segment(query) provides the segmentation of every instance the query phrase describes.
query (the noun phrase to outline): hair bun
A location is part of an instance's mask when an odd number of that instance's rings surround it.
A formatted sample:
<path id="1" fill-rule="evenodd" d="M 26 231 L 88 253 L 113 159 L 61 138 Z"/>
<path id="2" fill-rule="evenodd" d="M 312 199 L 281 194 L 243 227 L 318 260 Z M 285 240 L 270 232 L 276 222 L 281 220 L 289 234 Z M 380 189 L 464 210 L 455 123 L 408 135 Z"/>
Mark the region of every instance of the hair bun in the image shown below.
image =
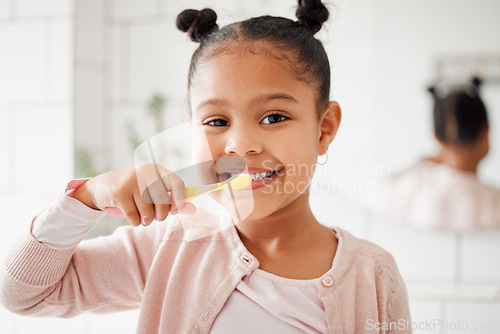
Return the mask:
<path id="1" fill-rule="evenodd" d="M 320 30 L 324 22 L 328 20 L 329 14 L 328 10 L 323 4 L 320 0 L 298 0 L 298 7 L 296 11 L 296 16 L 298 19 L 298 23 L 306 27 L 314 34 Z"/>
<path id="2" fill-rule="evenodd" d="M 472 85 L 476 86 L 478 89 L 482 83 L 482 80 L 481 79 L 477 77 L 473 77 L 471 81 Z"/>
<path id="3" fill-rule="evenodd" d="M 473 97 L 475 97 L 479 96 L 479 89 L 482 83 L 481 79 L 480 79 L 476 76 L 472 78 L 469 85 L 467 86 L 465 90 L 467 94 Z"/>
<path id="4" fill-rule="evenodd" d="M 437 92 L 435 86 L 431 86 L 427 88 L 427 91 L 435 98 L 433 99 L 437 99 Z"/>
<path id="5" fill-rule="evenodd" d="M 199 10 L 189 9 L 183 11 L 177 16 L 176 25 L 178 29 L 184 32 L 187 32 L 191 40 L 196 42 L 200 42 L 207 36 L 214 31 L 218 30 L 218 25 L 216 24 L 217 16 L 215 12 L 211 9 L 207 8 L 200 11 Z"/>

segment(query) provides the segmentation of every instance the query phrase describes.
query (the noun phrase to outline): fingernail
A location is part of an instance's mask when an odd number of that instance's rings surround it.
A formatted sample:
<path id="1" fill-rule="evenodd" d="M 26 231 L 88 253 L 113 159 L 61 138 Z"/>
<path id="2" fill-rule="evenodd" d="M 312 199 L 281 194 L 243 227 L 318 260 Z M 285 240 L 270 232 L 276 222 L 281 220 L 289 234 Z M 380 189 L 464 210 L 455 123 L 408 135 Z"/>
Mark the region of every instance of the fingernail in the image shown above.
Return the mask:
<path id="1" fill-rule="evenodd" d="M 144 215 L 141 220 L 141 225 L 146 226 L 147 226 L 145 220 L 146 217 Z"/>
<path id="2" fill-rule="evenodd" d="M 180 211 L 180 213 L 185 214 L 190 214 L 192 211 L 192 207 L 187 206 L 188 201 L 186 201 Z"/>

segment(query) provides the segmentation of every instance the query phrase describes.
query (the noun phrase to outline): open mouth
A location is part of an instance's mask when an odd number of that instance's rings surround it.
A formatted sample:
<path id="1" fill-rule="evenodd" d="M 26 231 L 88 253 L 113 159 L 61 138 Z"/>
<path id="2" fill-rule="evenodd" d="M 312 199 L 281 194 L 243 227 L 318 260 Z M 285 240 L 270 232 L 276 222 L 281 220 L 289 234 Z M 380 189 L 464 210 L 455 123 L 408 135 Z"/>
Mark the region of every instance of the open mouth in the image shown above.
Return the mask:
<path id="1" fill-rule="evenodd" d="M 280 171 L 273 170 L 275 171 L 270 171 L 258 173 L 251 173 L 245 174 L 250 176 L 253 182 L 263 181 L 272 177 L 275 175 L 280 173 Z M 218 176 L 219 182 L 223 182 L 236 175 L 239 175 L 243 173 L 234 173 L 228 172 L 226 173 L 217 174 Z"/>

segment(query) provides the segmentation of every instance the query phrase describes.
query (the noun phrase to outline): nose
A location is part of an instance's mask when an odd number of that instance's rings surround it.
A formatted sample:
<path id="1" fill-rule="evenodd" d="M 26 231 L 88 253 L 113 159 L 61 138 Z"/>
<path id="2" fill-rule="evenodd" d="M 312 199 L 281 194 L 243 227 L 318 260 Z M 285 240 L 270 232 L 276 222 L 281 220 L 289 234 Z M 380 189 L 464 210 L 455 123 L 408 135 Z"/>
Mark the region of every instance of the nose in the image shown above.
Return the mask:
<path id="1" fill-rule="evenodd" d="M 262 152 L 263 148 L 262 138 L 258 134 L 255 130 L 250 127 L 246 126 L 239 126 L 237 127 L 233 125 L 226 133 L 227 133 L 225 148 L 225 153 L 228 155 L 232 155 L 245 156 L 251 154 L 257 154 Z"/>

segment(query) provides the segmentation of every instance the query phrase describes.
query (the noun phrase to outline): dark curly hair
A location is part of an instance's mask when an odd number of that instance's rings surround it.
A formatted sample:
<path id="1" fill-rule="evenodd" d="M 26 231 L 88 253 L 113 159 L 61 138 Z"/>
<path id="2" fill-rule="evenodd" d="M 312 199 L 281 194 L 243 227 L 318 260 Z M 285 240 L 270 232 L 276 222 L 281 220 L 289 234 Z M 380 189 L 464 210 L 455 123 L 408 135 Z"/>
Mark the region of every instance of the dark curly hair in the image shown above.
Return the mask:
<path id="1" fill-rule="evenodd" d="M 479 89 L 481 82 L 479 78 L 473 78 L 469 85 L 465 89 L 455 90 L 445 96 L 440 96 L 433 86 L 428 89 L 434 98 L 434 108 L 433 112 L 434 124 L 434 129 L 437 137 L 442 143 L 463 145 L 475 142 L 479 137 L 482 132 L 488 125 L 488 120 L 486 108 L 482 100 L 479 95 Z"/>
<path id="2" fill-rule="evenodd" d="M 286 61 L 298 78 L 314 85 L 318 92 L 317 100 L 318 110 L 322 111 L 329 101 L 330 89 L 330 69 L 328 57 L 321 42 L 315 38 L 314 34 L 320 30 L 322 25 L 329 18 L 329 12 L 320 0 L 299 0 L 296 12 L 297 21 L 280 17 L 262 16 L 231 24 L 219 29 L 217 23 L 217 14 L 211 9 L 204 9 L 200 11 L 191 9 L 185 10 L 177 16 L 177 27 L 182 31 L 187 33 L 193 41 L 201 43 L 199 47 L 192 56 L 188 77 L 188 90 L 192 85 L 196 76 L 198 65 L 204 60 L 222 53 L 235 46 L 245 45 L 253 52 L 260 44 L 252 43 L 261 41 L 269 43 L 275 48 L 264 52 L 276 59 Z M 248 45 L 243 43 L 250 42 Z"/>

